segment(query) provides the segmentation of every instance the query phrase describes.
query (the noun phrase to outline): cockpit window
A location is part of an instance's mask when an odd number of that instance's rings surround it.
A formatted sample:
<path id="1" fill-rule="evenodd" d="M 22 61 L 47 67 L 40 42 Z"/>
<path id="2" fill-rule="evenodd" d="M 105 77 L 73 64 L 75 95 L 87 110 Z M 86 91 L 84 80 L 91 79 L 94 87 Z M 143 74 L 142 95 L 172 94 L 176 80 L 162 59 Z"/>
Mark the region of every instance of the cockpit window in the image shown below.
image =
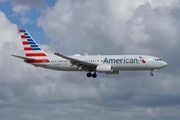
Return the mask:
<path id="1" fill-rule="evenodd" d="M 161 59 L 155 59 L 155 61 L 161 61 Z"/>

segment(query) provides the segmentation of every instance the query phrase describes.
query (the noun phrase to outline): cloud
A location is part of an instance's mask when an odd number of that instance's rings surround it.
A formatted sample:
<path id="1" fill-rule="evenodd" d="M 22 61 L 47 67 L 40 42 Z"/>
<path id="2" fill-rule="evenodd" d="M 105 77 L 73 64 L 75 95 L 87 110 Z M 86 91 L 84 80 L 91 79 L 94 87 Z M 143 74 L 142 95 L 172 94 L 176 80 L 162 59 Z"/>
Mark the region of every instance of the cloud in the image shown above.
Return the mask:
<path id="1" fill-rule="evenodd" d="M 16 14 L 24 15 L 25 14 L 29 11 L 31 11 L 29 10 L 33 8 L 31 7 L 39 8 L 37 7 L 42 7 L 44 4 L 44 0 L 25 0 L 27 1 L 21 0 L 13 0 L 12 2 L 13 10 L 15 13 Z"/>
<path id="2" fill-rule="evenodd" d="M 19 19 L 22 24 L 24 25 L 28 23 L 30 23 L 28 24 L 32 23 L 33 20 L 31 20 L 35 18 L 31 18 L 27 15 L 35 8 L 37 11 L 40 7 L 41 8 L 44 6 L 45 2 L 44 0 L 12 0 L 11 5 L 12 3 L 12 10 L 15 16 L 18 16 Z"/>
<path id="3" fill-rule="evenodd" d="M 13 8 L 13 12 L 17 13 L 15 14 L 19 14 L 23 15 L 27 13 L 29 10 L 30 12 L 30 7 L 28 6 L 19 5 L 15 5 Z"/>
<path id="4" fill-rule="evenodd" d="M 179 22 L 179 3 L 175 1 L 146 1 L 148 2 L 141 1 L 131 4 L 127 1 L 106 1 L 102 2 L 98 1 L 82 1 L 58 0 L 54 6 L 48 7 L 38 19 L 38 25 L 43 28 L 49 38 L 55 43 L 60 43 L 60 53 L 66 54 L 82 53 L 85 51 L 91 54 L 148 54 L 161 57 L 170 64 L 168 67 L 161 70 L 152 77 L 149 76 L 149 72 L 123 72 L 119 75 L 110 75 L 98 74 L 98 79 L 90 79 L 86 77 L 84 72 L 67 72 L 53 71 L 39 68 L 26 64 L 21 60 L 12 57 L 11 54 L 15 54 L 24 55 L 18 31 L 17 25 L 10 22 L 4 13 L 0 12 L 1 23 L 0 24 L 0 55 L 0 72 L 1 76 L 0 83 L 0 117 L 3 119 L 53 119 L 109 119 L 113 120 L 126 119 L 178 119 L 180 118 L 179 114 L 180 88 L 178 64 L 179 56 Z M 50 52 L 50 47 L 44 44 L 40 44 L 45 51 Z M 119 8 L 122 12 L 113 8 L 123 4 L 127 7 Z"/>
<path id="5" fill-rule="evenodd" d="M 140 0 L 136 1 L 120 0 L 122 1 L 116 0 L 112 0 L 114 1 L 108 1 L 109 4 L 111 8 L 112 14 L 115 20 L 117 20 L 122 19 L 126 21 L 127 20 L 131 19 L 132 16 L 134 11 L 140 6 L 147 3 L 150 3 L 153 9 L 157 7 L 162 7 L 160 6 L 167 7 L 171 6 L 175 3 L 179 1 L 177 0 L 169 0 L 165 1 L 161 0 L 158 1 L 154 0 Z"/>
<path id="6" fill-rule="evenodd" d="M 23 18 L 20 18 L 21 23 L 24 25 L 28 23 L 32 23 L 33 21 L 30 19 L 26 17 L 21 17 Z"/>
<path id="7" fill-rule="evenodd" d="M 82 49 L 83 50 L 89 53 L 90 52 L 93 54 L 97 54 L 97 51 L 102 54 L 122 54 L 126 53 L 131 54 L 149 54 L 156 53 L 157 49 L 162 47 L 155 45 L 156 49 L 152 48 L 152 44 L 156 44 L 153 42 L 160 42 L 167 43 L 162 41 L 163 40 L 169 41 L 169 40 L 162 38 L 158 41 L 151 37 L 156 37 L 154 32 L 152 34 L 148 31 L 154 29 L 159 30 L 160 34 L 166 35 L 175 41 L 177 41 L 176 27 L 173 26 L 171 20 L 171 15 L 165 12 L 165 10 L 168 10 L 168 6 L 175 4 L 175 0 L 174 2 L 168 1 L 164 3 L 160 2 L 156 3 L 155 1 L 149 1 L 152 3 L 145 2 L 143 1 L 132 4 L 123 0 L 121 4 L 120 3 L 119 1 L 113 2 L 110 5 L 108 1 L 100 2 L 96 1 L 87 1 L 83 3 L 77 2 L 79 1 L 73 2 L 60 0 L 56 2 L 54 7 L 50 8 L 48 7 L 44 15 L 41 16 L 38 20 L 38 25 L 44 29 L 48 37 L 61 43 L 61 47 L 62 51 L 78 52 L 82 53 Z M 115 6 L 119 4 L 127 6 L 124 13 L 126 15 L 130 17 L 123 17 L 122 14 L 116 14 L 116 12 L 122 10 L 114 10 Z M 165 29 L 171 29 L 169 30 L 174 32 L 170 33 Z M 109 49 L 104 49 L 104 46 L 109 46 Z M 154 25 L 158 24 L 158 28 Z M 151 41 L 151 45 L 147 44 Z M 156 10 L 160 12 L 162 13 L 157 13 Z M 167 19 L 163 19 L 164 16 Z M 159 19 L 156 17 L 160 16 Z M 132 5 L 135 7 L 130 7 Z M 94 48 L 88 46 L 90 45 Z M 154 55 L 159 55 L 158 53 Z M 122 9 L 124 8 L 118 7 Z M 131 11 L 130 13 L 129 8 Z M 79 46 L 77 47 L 73 46 Z"/>
<path id="8" fill-rule="evenodd" d="M 175 24 L 173 20 L 178 20 L 177 15 L 173 15 L 175 10 L 178 14 L 179 1 L 154 1 L 150 0 L 145 1 L 137 1 L 131 4 L 129 1 L 106 1 L 102 2 L 96 1 L 74 2 L 59 0 L 52 8 L 48 7 L 42 16 L 38 20 L 38 25 L 44 29 L 47 36 L 60 44 L 60 52 L 69 54 L 78 53 L 83 53 L 83 51 L 93 54 L 101 53 L 102 54 L 148 54 L 160 57 L 169 63 L 169 67 L 161 72 L 155 73 L 156 78 L 152 79 L 143 74 L 137 73 L 128 73 L 122 72 L 121 77 L 117 76 L 103 76 L 99 75 L 99 81 L 94 84 L 99 87 L 94 90 L 98 91 L 98 98 L 94 100 L 90 98 L 86 101 L 92 106 L 97 105 L 99 110 L 104 108 L 104 114 L 108 114 L 112 109 L 116 109 L 119 114 L 113 111 L 110 116 L 115 118 L 142 119 L 155 119 L 160 118 L 165 119 L 169 117 L 177 119 L 180 118 L 178 114 L 169 114 L 163 118 L 162 114 L 169 111 L 169 106 L 176 106 L 172 109 L 177 113 L 179 104 L 179 93 L 174 93 L 178 88 L 179 83 L 177 79 L 179 71 L 177 65 L 179 58 L 177 55 L 179 50 L 179 25 Z M 100 115 L 94 117 L 102 118 L 102 116 Z M 177 69 L 172 73 L 170 70 Z M 142 114 L 136 114 L 134 111 Z M 165 109 L 164 112 L 160 110 Z M 97 112 L 101 114 L 103 112 Z M 119 113 L 121 110 L 122 114 Z"/>
<path id="9" fill-rule="evenodd" d="M 13 0 L 12 3 L 12 4 L 17 5 L 22 5 L 29 6 L 33 6 L 38 7 L 43 5 L 45 1 L 43 0 L 25 0 L 27 1 L 21 0 Z"/>

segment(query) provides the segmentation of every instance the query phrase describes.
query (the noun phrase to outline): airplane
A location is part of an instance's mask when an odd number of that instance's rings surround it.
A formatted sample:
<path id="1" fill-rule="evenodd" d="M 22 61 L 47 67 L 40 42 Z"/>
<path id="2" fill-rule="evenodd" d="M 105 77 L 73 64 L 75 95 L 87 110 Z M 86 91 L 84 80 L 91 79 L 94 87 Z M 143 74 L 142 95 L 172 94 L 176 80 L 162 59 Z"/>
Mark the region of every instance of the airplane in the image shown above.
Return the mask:
<path id="1" fill-rule="evenodd" d="M 71 56 L 67 56 L 59 53 L 54 47 L 55 46 L 51 45 L 54 54 L 47 53 L 43 51 L 40 47 L 27 31 L 23 29 L 19 30 L 21 38 L 25 53 L 25 57 L 23 56 L 15 55 L 11 55 L 13 56 L 24 60 L 24 62 L 35 66 L 36 67 L 40 67 L 53 70 L 64 71 L 83 71 L 87 72 L 87 77 L 97 78 L 97 73 L 114 74 L 118 74 L 122 71 L 150 71 L 150 76 L 153 76 L 153 71 L 160 71 L 158 70 L 165 67 L 169 64 L 157 57 L 146 55 L 94 55 L 90 55 L 86 54 L 84 55 L 76 54 Z"/>

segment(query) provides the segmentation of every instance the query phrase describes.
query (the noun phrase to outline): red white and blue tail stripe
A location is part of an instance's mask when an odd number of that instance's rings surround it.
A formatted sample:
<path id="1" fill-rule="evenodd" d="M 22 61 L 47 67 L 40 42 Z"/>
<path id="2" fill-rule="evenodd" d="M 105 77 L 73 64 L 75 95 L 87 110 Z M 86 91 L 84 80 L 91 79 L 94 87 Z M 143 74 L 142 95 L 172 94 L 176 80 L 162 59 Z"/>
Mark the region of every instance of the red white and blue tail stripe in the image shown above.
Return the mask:
<path id="1" fill-rule="evenodd" d="M 23 47 L 24 47 L 25 55 L 27 58 L 32 58 L 35 60 L 30 62 L 32 63 L 49 63 L 50 61 L 48 59 L 46 54 L 39 46 L 35 41 L 26 30 L 21 30 L 23 29 L 19 30 L 21 36 Z"/>

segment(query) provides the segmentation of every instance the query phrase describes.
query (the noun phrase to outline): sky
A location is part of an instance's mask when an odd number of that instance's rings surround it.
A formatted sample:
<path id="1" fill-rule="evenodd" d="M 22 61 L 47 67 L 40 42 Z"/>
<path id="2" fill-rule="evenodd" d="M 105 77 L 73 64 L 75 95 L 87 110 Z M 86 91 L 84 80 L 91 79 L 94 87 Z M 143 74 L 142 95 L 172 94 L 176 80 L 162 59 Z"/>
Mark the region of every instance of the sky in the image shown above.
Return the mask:
<path id="1" fill-rule="evenodd" d="M 123 119 L 130 120 L 180 120 L 180 68 L 179 60 L 180 58 L 180 0 L 135 0 L 61 0 L 0 0 L 0 119 L 5 120 L 47 120 L 51 119 L 56 120 L 115 120 Z M 65 72 L 55 71 L 39 68 L 26 64 L 21 60 L 10 56 L 13 54 L 24 55 L 18 30 L 20 29 L 26 29 L 41 47 L 44 51 L 52 53 L 50 44 L 54 45 L 60 53 L 67 55 L 88 53 L 89 55 L 104 54 L 117 54 L 121 55 L 126 54 L 137 54 L 157 56 L 167 62 L 168 66 L 154 73 L 154 77 L 150 77 L 150 71 L 142 72 L 128 72 L 122 71 L 121 74 L 115 75 L 98 74 L 97 79 L 87 78 L 85 72 Z"/>

